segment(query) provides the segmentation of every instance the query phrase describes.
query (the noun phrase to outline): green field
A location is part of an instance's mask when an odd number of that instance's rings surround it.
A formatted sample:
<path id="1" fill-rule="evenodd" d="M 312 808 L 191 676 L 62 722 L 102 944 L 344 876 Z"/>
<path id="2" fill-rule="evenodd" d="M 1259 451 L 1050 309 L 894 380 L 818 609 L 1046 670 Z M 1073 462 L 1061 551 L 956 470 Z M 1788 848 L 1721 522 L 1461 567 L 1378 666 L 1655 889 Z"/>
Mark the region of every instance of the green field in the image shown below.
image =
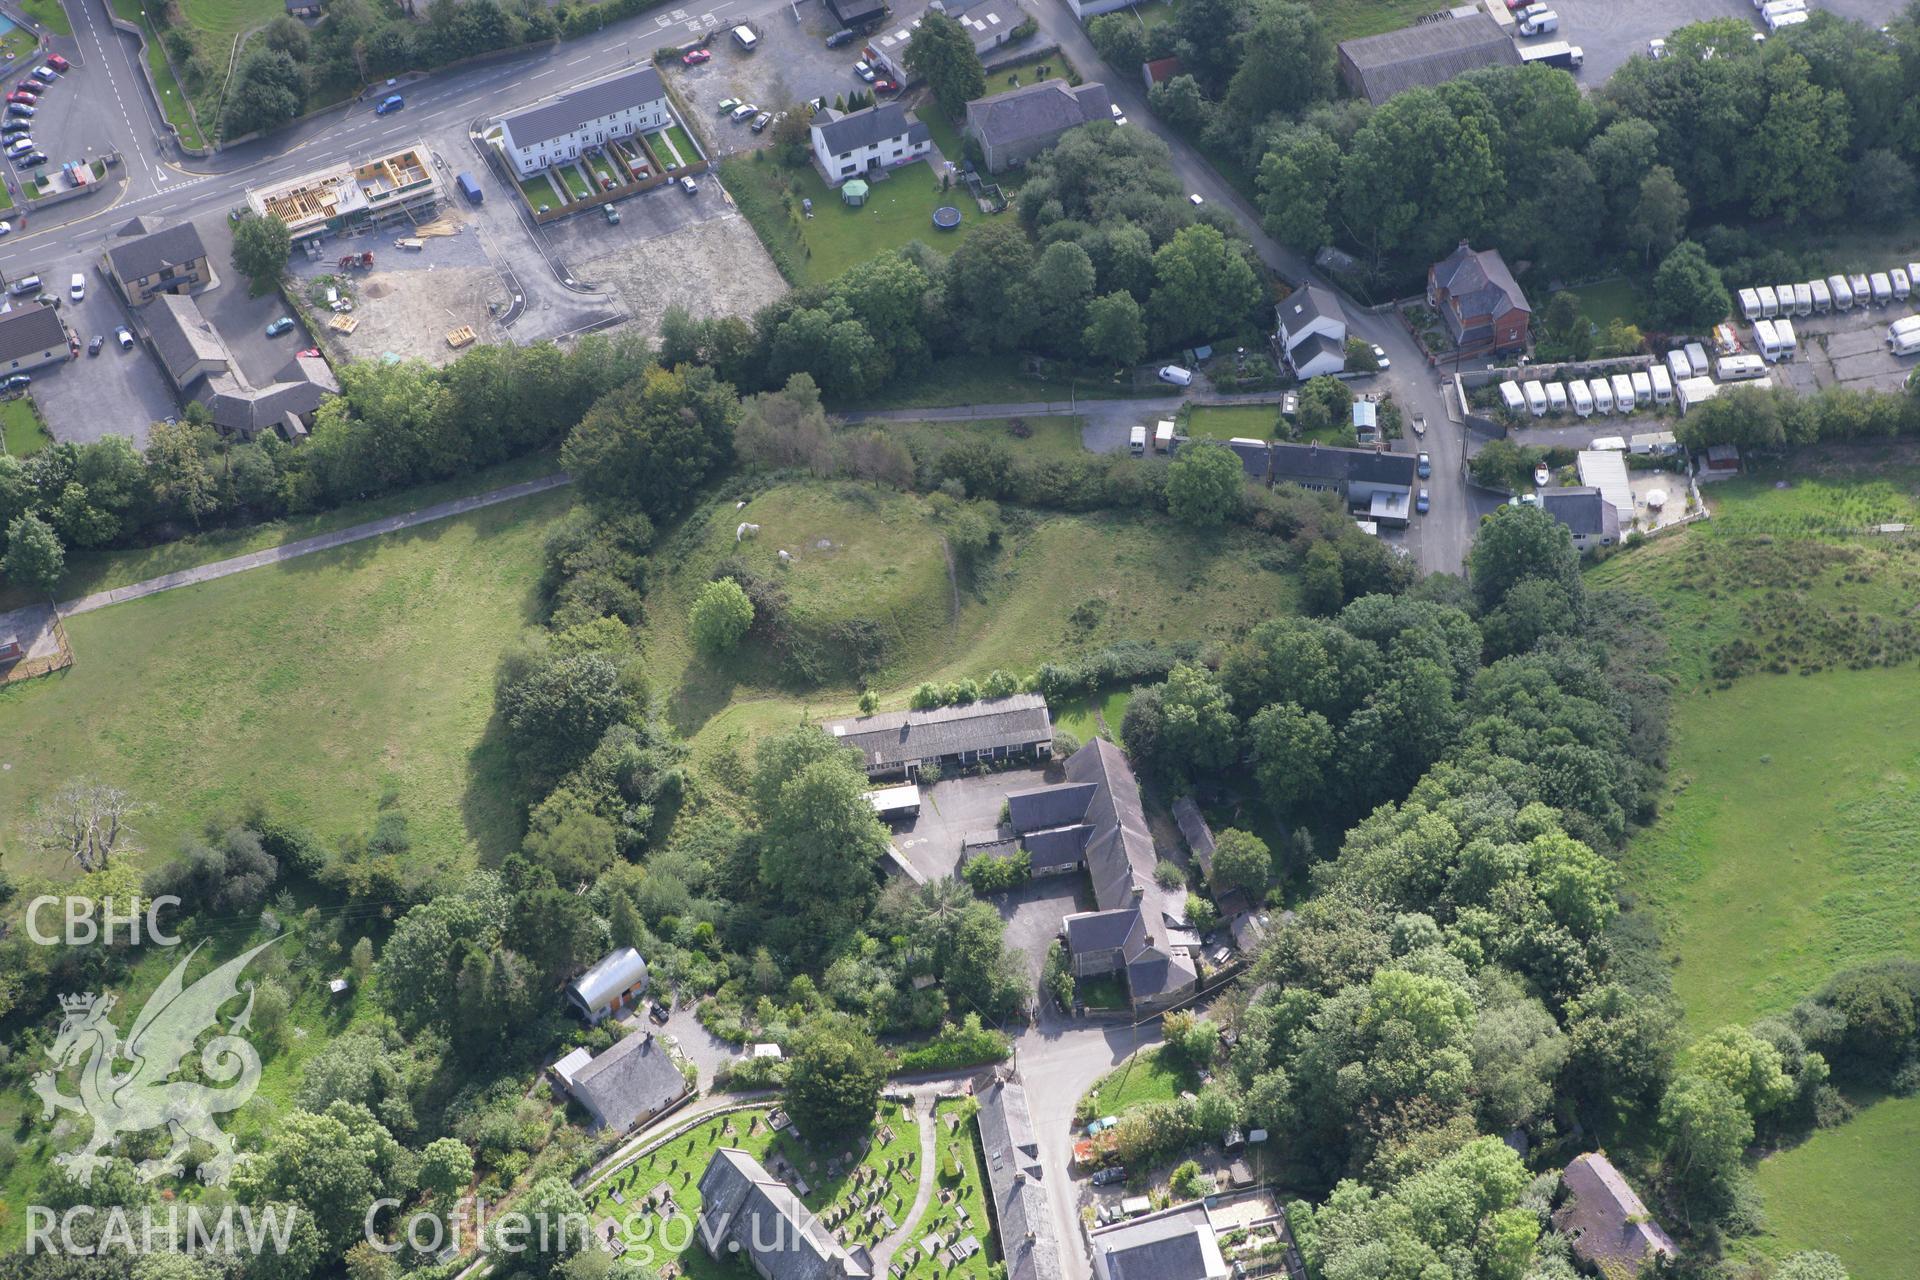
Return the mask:
<path id="1" fill-rule="evenodd" d="M 1661 913 L 1678 963 L 1674 981 L 1692 1028 L 1701 1031 L 1787 1009 L 1841 969 L 1896 952 L 1920 953 L 1920 872 L 1911 853 L 1920 837 L 1920 757 L 1909 728 L 1920 705 L 1920 641 L 1908 616 L 1920 587 L 1920 569 L 1907 543 L 1851 533 L 1874 523 L 1915 519 L 1915 473 L 1864 449 L 1804 455 L 1792 474 L 1769 471 L 1711 487 L 1712 520 L 1612 558 L 1588 574 L 1596 589 L 1627 589 L 1655 600 L 1664 614 L 1669 666 L 1682 692 L 1673 709 L 1670 790 L 1659 820 L 1635 841 L 1627 858 L 1631 886 Z"/>
<path id="2" fill-rule="evenodd" d="M 0 430 L 4 439 L 4 453 L 22 458 L 54 442 L 30 398 L 22 396 L 0 402 Z"/>
<path id="3" fill-rule="evenodd" d="M 1801 1145 L 1763 1159 L 1755 1170 L 1769 1228 L 1758 1238 L 1734 1242 L 1736 1253 L 1755 1252 L 1777 1257 L 1800 1250 L 1821 1249 L 1838 1255 L 1846 1265 L 1853 1280 L 1906 1280 L 1914 1274 L 1915 1258 L 1920 1255 L 1920 1178 L 1915 1177 L 1914 1154 L 1920 1147 L 1920 1096 L 1884 1100 L 1868 1106 L 1841 1127 L 1816 1132 Z"/>
<path id="4" fill-rule="evenodd" d="M 717 561 L 736 552 L 735 529 L 743 521 L 761 524 L 761 533 L 737 546 L 750 568 L 780 582 L 792 598 L 792 616 L 814 635 L 849 619 L 869 619 L 886 638 L 887 652 L 868 682 L 890 706 L 921 681 L 982 677 L 997 668 L 1027 673 L 1044 658 L 1062 659 L 1125 639 L 1167 642 L 1230 638 L 1264 617 L 1294 609 L 1294 580 L 1256 535 L 1234 531 L 1199 537 L 1157 517 L 1008 513 L 999 553 L 964 582 L 950 582 L 938 526 L 922 498 L 855 484 L 788 484 L 766 491 L 737 511 L 729 500 L 706 509 L 664 545 L 656 562 L 668 567 L 652 588 L 646 648 L 661 689 L 680 688 L 669 709 L 682 732 L 750 733 L 797 719 L 803 704 L 772 680 L 771 664 L 753 641 L 720 665 L 693 657 L 685 636 L 684 613 Z M 814 689 L 805 700 L 818 711 L 843 711 L 851 700 L 852 680 L 844 674 Z M 795 558 L 781 569 L 776 552 L 784 548 Z"/>
<path id="5" fill-rule="evenodd" d="M 834 402 L 834 409 L 887 408 L 925 408 L 1016 403 L 1041 401 L 1057 404 L 1083 399 L 1129 398 L 1143 401 L 1142 415 L 1178 408 L 1177 389 L 1161 383 L 1138 389 L 1114 382 L 1111 377 L 1089 377 L 1072 370 L 1051 372 L 1044 376 L 1027 371 L 1019 356 L 958 355 L 935 359 L 925 373 L 906 383 L 886 386 L 863 399 Z M 1164 403 L 1154 407 L 1154 399 Z"/>
<path id="6" fill-rule="evenodd" d="M 1185 431 L 1190 437 L 1220 440 L 1239 438 L 1266 440 L 1281 438 L 1279 405 L 1234 405 L 1230 406 L 1194 406 L 1189 410 Z"/>
<path id="7" fill-rule="evenodd" d="M 1062 459 L 1083 456 L 1082 421 L 1079 417 L 1053 416 L 1018 420 L 989 419 L 955 422 L 932 422 L 884 425 L 883 429 L 891 436 L 901 439 L 918 452 L 921 447 L 938 447 L 980 437 L 1002 441 L 1025 455 Z"/>
<path id="8" fill-rule="evenodd" d="M 1395 30 L 1410 24 L 1417 18 L 1434 10 L 1432 0 L 1310 0 L 1310 6 L 1319 14 L 1323 28 L 1333 42 Z"/>
<path id="9" fill-rule="evenodd" d="M 1055 726 L 1072 734 L 1084 743 L 1095 736 L 1106 736 L 1118 743 L 1124 711 L 1134 695 L 1130 687 L 1072 699 L 1049 706 Z"/>
<path id="10" fill-rule="evenodd" d="M 73 36 L 73 29 L 60 0 L 20 0 L 19 7 L 24 14 L 38 24 L 57 36 Z"/>
<path id="11" fill-rule="evenodd" d="M 1617 318 L 1637 325 L 1641 315 L 1641 303 L 1633 284 L 1625 278 L 1615 278 L 1569 290 L 1579 299 L 1581 315 L 1595 326 L 1603 329 Z"/>
<path id="12" fill-rule="evenodd" d="M 500 853 L 517 838 L 517 821 L 496 748 L 487 739 L 497 658 L 535 618 L 545 531 L 573 500 L 562 490 L 72 618 L 66 623 L 77 661 L 67 672 L 0 692 L 0 717 L 8 726 L 6 770 L 0 772 L 0 812 L 26 814 L 34 798 L 82 775 L 118 784 L 153 807 L 139 823 L 151 861 L 170 852 L 181 835 L 256 798 L 334 838 L 369 828 L 383 792 L 391 792 L 410 821 L 414 858 L 428 865 L 457 866 Z M 14 874 L 62 870 L 24 847 L 8 859 Z"/>
<path id="13" fill-rule="evenodd" d="M 729 189 L 760 235 L 803 284 L 826 282 L 856 264 L 919 239 L 949 253 L 964 236 L 986 219 L 961 188 L 943 192 L 928 165 L 919 162 L 892 170 L 889 178 L 872 182 L 865 205 L 848 207 L 838 190 L 829 189 L 812 167 L 795 171 L 758 158 L 766 153 L 755 152 L 752 158 L 738 157 L 722 162 L 721 173 Z M 965 220 L 955 231 L 940 231 L 931 224 L 932 211 L 945 203 L 961 206 Z M 803 217 L 801 200 L 813 201 L 813 217 Z"/>
<path id="14" fill-rule="evenodd" d="M 197 148 L 206 146 L 206 140 L 191 106 L 188 95 L 179 84 L 161 46 L 159 32 L 145 14 L 143 0 L 110 0 L 114 14 L 121 19 L 141 26 L 144 33 L 146 59 L 150 71 L 159 90 L 163 112 L 185 145 Z"/>

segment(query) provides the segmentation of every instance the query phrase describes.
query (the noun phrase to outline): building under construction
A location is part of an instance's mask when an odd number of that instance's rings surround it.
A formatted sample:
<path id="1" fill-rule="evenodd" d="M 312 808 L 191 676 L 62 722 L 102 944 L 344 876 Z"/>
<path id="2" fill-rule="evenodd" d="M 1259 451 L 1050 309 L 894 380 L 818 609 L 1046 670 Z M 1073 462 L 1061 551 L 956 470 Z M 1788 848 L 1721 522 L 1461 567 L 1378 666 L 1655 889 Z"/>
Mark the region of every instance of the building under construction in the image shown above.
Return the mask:
<path id="1" fill-rule="evenodd" d="M 295 242 L 349 231 L 403 218 L 416 223 L 432 218 L 440 200 L 440 187 L 424 144 L 414 143 L 356 164 L 344 163 L 265 186 L 247 189 L 247 205 L 257 215 L 277 217 L 286 224 Z"/>

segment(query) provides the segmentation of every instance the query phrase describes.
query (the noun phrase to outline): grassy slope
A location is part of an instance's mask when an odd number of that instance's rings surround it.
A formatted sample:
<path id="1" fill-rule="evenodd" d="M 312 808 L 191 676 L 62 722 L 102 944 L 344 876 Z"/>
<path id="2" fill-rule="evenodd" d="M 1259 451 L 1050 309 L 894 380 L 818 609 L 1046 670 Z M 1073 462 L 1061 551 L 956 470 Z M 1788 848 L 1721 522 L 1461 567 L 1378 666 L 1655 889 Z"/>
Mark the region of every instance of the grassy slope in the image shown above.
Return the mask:
<path id="1" fill-rule="evenodd" d="M 1700 1031 L 1786 1009 L 1840 969 L 1894 953 L 1920 954 L 1920 866 L 1912 856 L 1920 824 L 1920 755 L 1910 731 L 1920 707 L 1920 670 L 1910 665 L 1885 671 L 1831 672 L 1814 677 L 1756 676 L 1737 681 L 1730 691 L 1682 699 L 1677 709 L 1672 771 L 1677 791 L 1659 823 L 1635 842 L 1628 859 L 1629 879 L 1667 914 L 1678 965 L 1675 981 L 1691 1026 Z"/>
<path id="2" fill-rule="evenodd" d="M 78 661 L 68 673 L 0 693 L 0 720 L 8 724 L 8 770 L 0 773 L 0 812 L 23 813 L 33 798 L 83 774 L 111 780 L 156 805 L 142 824 L 148 849 L 163 851 L 201 822 L 257 796 L 335 836 L 368 827 L 383 790 L 392 789 L 410 820 L 415 856 L 439 862 L 464 862 L 475 848 L 495 854 L 514 838 L 514 821 L 502 788 L 476 776 L 498 767 L 485 743 L 497 657 L 534 618 L 544 530 L 572 501 L 561 491 L 78 617 L 67 624 Z M 24 849 L 9 862 L 16 873 L 48 869 Z"/>
<path id="3" fill-rule="evenodd" d="M 1162 1049 L 1152 1048 L 1141 1052 L 1100 1080 L 1094 1087 L 1095 1111 L 1098 1116 L 1117 1115 L 1130 1108 L 1144 1103 L 1173 1100 L 1184 1090 L 1194 1090 L 1198 1082 L 1195 1074 L 1183 1068 L 1176 1069 L 1164 1063 Z"/>
<path id="4" fill-rule="evenodd" d="M 818 619 L 859 616 L 881 619 L 895 635 L 895 649 L 874 687 L 891 706 L 919 681 L 980 677 L 998 667 L 1027 672 L 1045 658 L 1065 658 L 1121 640 L 1225 640 L 1265 617 L 1293 609 L 1296 590 L 1290 575 L 1262 563 L 1267 544 L 1249 533 L 1198 535 L 1155 517 L 1049 515 L 1011 521 L 999 556 L 970 584 L 963 582 L 957 621 L 937 533 L 918 498 L 845 486 L 789 485 L 759 496 L 740 513 L 729 502 L 703 516 L 700 536 L 672 543 L 672 568 L 654 585 L 647 646 L 661 688 L 683 687 L 672 712 L 684 731 L 712 740 L 739 732 L 743 738 L 798 718 L 804 703 L 820 714 L 844 710 L 853 701 L 851 688 L 823 688 L 800 697 L 763 683 L 750 650 L 718 667 L 694 659 L 684 638 L 683 612 L 717 560 L 733 552 L 734 527 L 743 519 L 762 524 L 762 533 L 744 546 L 751 562 L 771 566 L 780 547 L 796 551 L 796 565 L 782 572 L 796 603 Z M 822 536 L 836 544 L 833 552 L 810 551 Z"/>
<path id="5" fill-rule="evenodd" d="M 1839 1128 L 1817 1132 L 1802 1145 L 1762 1160 L 1756 1172 L 1770 1229 L 1756 1240 L 1738 1242 L 1738 1249 L 1777 1257 L 1804 1249 L 1824 1249 L 1842 1258 L 1853 1280 L 1904 1280 L 1914 1274 L 1914 1258 L 1920 1254 L 1920 1179 L 1914 1178 L 1913 1153 L 1920 1148 L 1920 1096 L 1879 1101 Z"/>

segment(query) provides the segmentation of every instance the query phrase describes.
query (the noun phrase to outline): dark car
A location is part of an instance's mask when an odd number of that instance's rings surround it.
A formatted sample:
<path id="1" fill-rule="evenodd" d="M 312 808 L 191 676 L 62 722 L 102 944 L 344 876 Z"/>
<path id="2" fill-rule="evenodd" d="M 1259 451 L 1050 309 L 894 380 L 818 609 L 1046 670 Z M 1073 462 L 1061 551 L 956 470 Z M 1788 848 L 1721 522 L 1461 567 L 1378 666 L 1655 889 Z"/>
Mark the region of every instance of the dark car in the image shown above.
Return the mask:
<path id="1" fill-rule="evenodd" d="M 841 29 L 828 36 L 825 41 L 825 47 L 831 49 L 840 48 L 853 41 L 856 37 L 856 33 L 850 29 Z"/>
<path id="2" fill-rule="evenodd" d="M 381 101 L 376 107 L 375 112 L 377 116 L 383 116 L 399 110 L 405 106 L 403 95 L 393 94 Z"/>
<path id="3" fill-rule="evenodd" d="M 46 152 L 35 151 L 23 158 L 19 158 L 16 162 L 19 167 L 30 168 L 48 163 L 49 158 Z"/>
<path id="4" fill-rule="evenodd" d="M 25 104 L 16 102 L 9 104 L 7 109 L 9 114 L 22 118 L 32 118 L 36 113 L 36 108 Z"/>
<path id="5" fill-rule="evenodd" d="M 1107 1185 L 1122 1182 L 1127 1178 L 1126 1170 L 1119 1166 L 1112 1166 L 1095 1171 L 1091 1180 L 1094 1185 Z"/>
<path id="6" fill-rule="evenodd" d="M 87 346 L 88 355 L 93 358 L 99 354 L 104 344 L 104 336 L 97 334 L 92 336 Z"/>
<path id="7" fill-rule="evenodd" d="M 656 1024 L 665 1025 L 669 1019 L 669 1013 L 665 1006 L 658 1001 L 652 1001 L 648 1011 L 649 1016 Z"/>
<path id="8" fill-rule="evenodd" d="M 10 394 L 23 391 L 32 383 L 31 376 L 26 374 L 15 374 L 5 379 L 4 383 L 0 383 L 0 391 Z"/>
<path id="9" fill-rule="evenodd" d="M 0 134 L 9 135 L 18 135 L 30 133 L 33 126 L 25 120 L 8 120 L 0 129 Z"/>

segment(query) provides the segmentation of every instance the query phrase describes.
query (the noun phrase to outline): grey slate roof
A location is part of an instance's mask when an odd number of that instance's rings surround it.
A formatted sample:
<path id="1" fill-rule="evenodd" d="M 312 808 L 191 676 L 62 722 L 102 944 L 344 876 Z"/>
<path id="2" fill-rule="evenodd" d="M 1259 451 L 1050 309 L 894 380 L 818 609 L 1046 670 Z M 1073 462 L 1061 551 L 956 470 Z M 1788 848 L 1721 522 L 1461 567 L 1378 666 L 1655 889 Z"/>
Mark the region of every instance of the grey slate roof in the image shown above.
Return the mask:
<path id="1" fill-rule="evenodd" d="M 1413 487 L 1417 459 L 1413 455 L 1312 444 L 1279 443 L 1272 446 L 1275 483 L 1315 481 L 1322 483 L 1359 482 Z"/>
<path id="2" fill-rule="evenodd" d="M 1541 495 L 1541 505 L 1546 512 L 1569 529 L 1576 536 L 1599 536 L 1608 533 L 1610 523 L 1615 534 L 1618 530 L 1618 509 L 1606 499 L 1598 487 L 1582 486 L 1546 490 Z"/>
<path id="3" fill-rule="evenodd" d="M 129 281 L 160 273 L 169 267 L 185 266 L 207 255 L 195 226 L 189 222 L 180 222 L 148 233 L 112 243 L 106 253 L 119 277 Z"/>
<path id="4" fill-rule="evenodd" d="M 705 1249 L 717 1259 L 725 1260 L 734 1246 L 772 1280 L 850 1280 L 867 1275 L 869 1271 L 838 1245 L 789 1187 L 773 1177 L 748 1153 L 735 1149 L 717 1149 L 699 1183 L 701 1199 L 696 1235 Z"/>
<path id="5" fill-rule="evenodd" d="M 590 84 L 561 95 L 550 102 L 507 115 L 501 120 L 511 133 L 514 146 L 530 146 L 568 135 L 584 123 L 633 107 L 665 98 L 666 94 L 658 72 L 652 65 L 646 65 L 623 74 Z"/>
<path id="6" fill-rule="evenodd" d="M 1088 843 L 1087 858 L 1097 902 L 1102 910 L 1131 906 L 1139 900 L 1135 890 L 1152 884 L 1157 854 L 1145 817 L 1137 782 L 1121 750 L 1106 739 L 1094 738 L 1068 759 L 1065 769 L 1068 783 L 1095 783 L 1085 819 L 1096 829 Z"/>
<path id="7" fill-rule="evenodd" d="M 822 723 L 824 730 L 859 750 L 870 774 L 882 772 L 916 762 L 1000 747 L 1014 748 L 1052 741 L 1052 728 L 1044 697 L 1037 694 L 1022 693 L 955 706 L 919 711 L 889 712 Z"/>
<path id="8" fill-rule="evenodd" d="M 301 420 L 313 413 L 331 391 L 327 387 L 305 379 L 278 381 L 264 388 L 252 388 L 233 373 L 223 372 L 210 375 L 203 400 L 215 425 L 226 431 L 236 431 L 251 435 L 279 426 L 290 415 Z"/>
<path id="9" fill-rule="evenodd" d="M 229 349 L 192 299 L 170 294 L 161 294 L 143 313 L 155 346 L 174 381 L 179 385 L 195 364 L 214 360 L 224 366 L 232 364 Z"/>
<path id="10" fill-rule="evenodd" d="M 1571 1239 L 1574 1254 L 1604 1274 L 1628 1277 L 1637 1274 L 1651 1253 L 1673 1255 L 1675 1244 L 1603 1153 L 1585 1153 L 1566 1165 L 1562 1176 L 1569 1198 L 1553 1215 L 1554 1226 Z"/>
<path id="11" fill-rule="evenodd" d="M 1204 873 L 1210 878 L 1215 844 L 1213 833 L 1191 796 L 1182 796 L 1172 805 L 1172 815 L 1192 854 Z"/>
<path id="12" fill-rule="evenodd" d="M 1086 844 L 1094 828 L 1085 824 L 1076 824 L 1027 833 L 1020 843 L 1030 856 L 1031 867 L 1035 872 L 1072 867 L 1084 861 Z"/>
<path id="13" fill-rule="evenodd" d="M 1235 439 L 1227 442 L 1229 447 L 1240 459 L 1246 478 L 1264 484 L 1270 476 L 1272 465 L 1271 450 L 1267 442 Z"/>
<path id="14" fill-rule="evenodd" d="M 1296 368 L 1306 366 L 1323 354 L 1333 354 L 1344 366 L 1345 356 L 1344 344 L 1330 335 L 1316 331 L 1293 343 L 1288 349 Z"/>
<path id="15" fill-rule="evenodd" d="M 996 1080 L 977 1090 L 978 1108 L 976 1115 L 1008 1280 L 1057 1280 L 1062 1273 L 1052 1219 L 1043 1185 L 1045 1175 L 1023 1085 L 1016 1080 Z"/>
<path id="16" fill-rule="evenodd" d="M 966 112 L 968 125 L 979 132 L 985 145 L 1008 146 L 1056 136 L 1078 125 L 1111 118 L 1111 98 L 1103 83 L 1089 82 L 1073 88 L 1063 79 L 1053 78 L 1005 93 L 968 102 Z"/>
<path id="17" fill-rule="evenodd" d="M 1460 316 L 1464 318 L 1497 317 L 1510 310 L 1530 313 L 1530 306 L 1499 252 L 1492 249 L 1475 251 L 1463 240 L 1453 253 L 1433 267 L 1434 284 L 1452 297 Z"/>
<path id="18" fill-rule="evenodd" d="M 1205 1205 L 1195 1201 L 1092 1233 L 1093 1248 L 1106 1259 L 1106 1273 L 1112 1280 L 1201 1280 L 1228 1274 Z"/>
<path id="19" fill-rule="evenodd" d="M 1395 95 L 1415 87 L 1437 85 L 1479 67 L 1520 64 L 1520 56 L 1511 38 L 1485 13 L 1477 12 L 1436 22 L 1425 23 L 1382 34 L 1341 42 L 1339 51 L 1342 73 L 1350 88 L 1368 98 L 1376 107 Z"/>
<path id="20" fill-rule="evenodd" d="M 602 1127 L 622 1133 L 639 1121 L 651 1117 L 688 1091 L 687 1083 L 662 1042 L 650 1032 L 643 1031 L 626 1036 L 574 1074 L 571 1092 L 593 1113 Z"/>
<path id="21" fill-rule="evenodd" d="M 0 314 L 0 361 L 9 362 L 67 344 L 66 330 L 55 308 L 30 302 Z"/>
<path id="22" fill-rule="evenodd" d="M 1016 833 L 1023 834 L 1073 824 L 1084 818 L 1094 790 L 1094 783 L 1048 786 L 1009 793 L 1007 797 L 1009 821 Z"/>
<path id="23" fill-rule="evenodd" d="M 1138 909 L 1124 909 L 1079 913 L 1067 916 L 1064 921 L 1069 949 L 1075 952 L 1112 950 L 1124 947 L 1143 926 Z"/>
<path id="24" fill-rule="evenodd" d="M 910 147 L 930 139 L 929 130 L 898 101 L 891 101 L 845 114 L 829 107 L 820 114 L 826 118 L 825 123 L 816 125 L 829 154 L 842 155 L 904 135 Z"/>
<path id="25" fill-rule="evenodd" d="M 1277 307 L 1278 321 L 1289 336 L 1289 348 L 1300 340 L 1298 336 L 1315 321 L 1322 318 L 1330 318 L 1345 326 L 1344 312 L 1337 297 L 1330 291 L 1318 285 L 1308 284 L 1293 291 Z"/>

